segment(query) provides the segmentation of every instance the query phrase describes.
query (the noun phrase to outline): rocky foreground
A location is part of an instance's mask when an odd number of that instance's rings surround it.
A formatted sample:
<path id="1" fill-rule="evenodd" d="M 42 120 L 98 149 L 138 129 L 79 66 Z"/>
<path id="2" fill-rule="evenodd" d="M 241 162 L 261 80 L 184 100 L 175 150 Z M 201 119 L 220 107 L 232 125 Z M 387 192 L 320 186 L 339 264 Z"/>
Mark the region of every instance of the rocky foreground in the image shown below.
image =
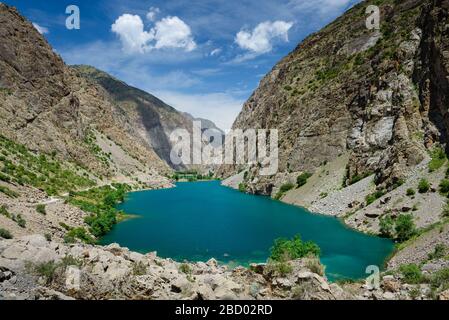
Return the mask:
<path id="1" fill-rule="evenodd" d="M 143 254 L 132 252 L 115 244 L 104 247 L 79 244 L 67 245 L 49 241 L 38 234 L 17 239 L 0 241 L 0 299 L 157 299 L 203 299 L 207 300 L 224 299 L 304 299 L 325 300 L 358 299 L 426 299 L 430 289 L 425 285 L 411 285 L 403 284 L 399 276 L 388 275 L 383 277 L 380 288 L 371 290 L 365 283 L 336 284 L 328 282 L 313 259 L 308 258 L 289 262 L 289 271 L 285 272 L 273 265 L 253 265 L 249 268 L 238 267 L 232 270 L 220 265 L 213 259 L 207 262 L 189 263 L 181 263 L 168 259 L 159 258 L 155 253 Z M 439 295 L 440 299 L 449 298 L 447 291 Z"/>

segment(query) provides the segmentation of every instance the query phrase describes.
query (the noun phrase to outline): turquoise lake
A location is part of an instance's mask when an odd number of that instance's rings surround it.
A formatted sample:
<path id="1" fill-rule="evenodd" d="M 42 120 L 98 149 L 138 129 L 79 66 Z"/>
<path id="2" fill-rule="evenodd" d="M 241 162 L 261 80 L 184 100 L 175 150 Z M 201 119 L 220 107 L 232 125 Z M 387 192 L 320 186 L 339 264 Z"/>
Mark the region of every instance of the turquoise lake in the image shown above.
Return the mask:
<path id="1" fill-rule="evenodd" d="M 299 233 L 303 240 L 311 240 L 318 244 L 321 249 L 321 261 L 326 267 L 326 275 L 331 280 L 342 278 L 358 279 L 366 277 L 365 268 L 370 265 L 376 265 L 382 268 L 385 260 L 393 251 L 393 243 L 389 240 L 366 235 L 347 228 L 339 219 L 311 213 L 302 208 L 275 201 L 267 197 L 249 195 L 221 186 L 219 181 L 205 182 L 178 183 L 176 188 L 152 191 L 145 191 L 129 193 L 125 202 L 116 207 L 122 211 L 140 216 L 126 220 L 116 225 L 113 230 L 102 239 L 102 244 L 116 243 L 142 253 L 157 251 L 159 256 L 176 260 L 203 261 L 214 258 L 223 263 L 245 266 L 253 262 L 265 262 L 269 254 L 269 250 L 276 238 L 283 237 L 290 238 Z"/>

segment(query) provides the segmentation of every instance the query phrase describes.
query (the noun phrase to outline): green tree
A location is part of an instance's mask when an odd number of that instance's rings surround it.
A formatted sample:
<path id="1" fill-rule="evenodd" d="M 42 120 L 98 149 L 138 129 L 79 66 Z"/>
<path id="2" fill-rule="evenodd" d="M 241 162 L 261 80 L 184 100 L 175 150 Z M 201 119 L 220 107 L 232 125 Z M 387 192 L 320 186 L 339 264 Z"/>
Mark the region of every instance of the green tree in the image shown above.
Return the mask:
<path id="1" fill-rule="evenodd" d="M 392 238 L 394 233 L 394 222 L 391 216 L 389 215 L 387 215 L 381 218 L 380 219 L 380 234 L 384 237 Z"/>
<path id="2" fill-rule="evenodd" d="M 308 179 L 312 176 L 312 174 L 307 172 L 303 173 L 297 177 L 297 186 L 300 187 L 306 184 Z"/>
<path id="3" fill-rule="evenodd" d="M 310 241 L 306 242 L 302 242 L 300 235 L 295 235 L 291 240 L 283 238 L 276 239 L 274 245 L 271 250 L 270 260 L 280 262 L 298 259 L 311 255 L 318 256 L 320 255 L 320 249 L 317 244 Z"/>
<path id="4" fill-rule="evenodd" d="M 402 242 L 406 241 L 412 237 L 416 234 L 416 227 L 411 214 L 405 214 L 401 215 L 397 218 L 395 227 L 396 235 L 398 241 Z"/>

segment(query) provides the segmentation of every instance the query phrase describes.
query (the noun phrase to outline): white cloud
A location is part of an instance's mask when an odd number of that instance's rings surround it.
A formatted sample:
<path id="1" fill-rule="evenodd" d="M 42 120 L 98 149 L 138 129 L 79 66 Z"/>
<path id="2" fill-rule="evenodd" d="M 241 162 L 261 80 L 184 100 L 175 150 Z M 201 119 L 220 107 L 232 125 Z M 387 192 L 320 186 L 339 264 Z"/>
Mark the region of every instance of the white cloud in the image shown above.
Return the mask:
<path id="1" fill-rule="evenodd" d="M 293 22 L 279 21 L 272 22 L 268 21 L 259 24 L 252 30 L 242 30 L 238 32 L 235 38 L 235 42 L 243 49 L 250 51 L 257 54 L 261 54 L 269 52 L 272 50 L 273 43 L 272 43 L 275 38 L 278 38 L 288 43 L 288 33 L 289 29 L 293 26 Z"/>
<path id="2" fill-rule="evenodd" d="M 151 7 L 149 11 L 146 16 L 147 20 L 152 21 L 152 22 L 155 21 L 157 14 L 160 13 L 160 9 L 156 7 Z"/>
<path id="3" fill-rule="evenodd" d="M 32 24 L 37 31 L 41 34 L 47 34 L 49 33 L 49 29 L 45 27 L 41 26 L 40 25 L 36 23 L 32 23 Z"/>
<path id="4" fill-rule="evenodd" d="M 154 29 L 156 43 L 155 48 L 159 49 L 164 47 L 169 48 L 183 48 L 187 51 L 191 51 L 196 48 L 196 44 L 193 39 L 190 27 L 183 21 L 176 16 L 172 17 L 169 16 L 157 22 Z"/>
<path id="5" fill-rule="evenodd" d="M 126 52 L 133 53 L 137 52 L 142 53 L 148 49 L 148 42 L 154 39 L 154 33 L 145 31 L 143 22 L 141 18 L 137 15 L 124 14 L 118 18 L 112 26 L 111 30 L 119 35 L 123 48 Z"/>
<path id="6" fill-rule="evenodd" d="M 210 52 L 210 56 L 214 56 L 220 54 L 222 50 L 221 48 L 218 48 L 214 49 Z"/>
<path id="7" fill-rule="evenodd" d="M 123 14 L 117 19 L 111 27 L 111 30 L 119 36 L 124 50 L 129 53 L 144 53 L 154 49 L 173 48 L 180 48 L 190 52 L 196 48 L 196 44 L 193 38 L 190 27 L 186 23 L 176 16 L 170 16 L 166 17 L 161 20 L 156 22 L 154 27 L 148 31 L 144 31 L 144 25 L 142 20 L 139 15 Z"/>
<path id="8" fill-rule="evenodd" d="M 153 93 L 165 102 L 174 107 L 178 110 L 189 113 L 196 117 L 208 119 L 214 122 L 221 130 L 227 130 L 231 128 L 234 121 L 241 110 L 244 101 L 234 97 L 231 93 L 216 93 L 194 94 L 187 94 L 170 91 L 157 91 Z"/>

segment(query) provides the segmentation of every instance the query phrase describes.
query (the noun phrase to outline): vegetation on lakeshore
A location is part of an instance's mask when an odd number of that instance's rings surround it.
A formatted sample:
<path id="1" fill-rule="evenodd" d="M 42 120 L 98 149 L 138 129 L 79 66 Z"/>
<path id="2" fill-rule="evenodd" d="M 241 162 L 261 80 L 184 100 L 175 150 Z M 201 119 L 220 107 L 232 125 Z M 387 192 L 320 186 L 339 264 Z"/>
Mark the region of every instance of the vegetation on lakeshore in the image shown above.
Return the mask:
<path id="1" fill-rule="evenodd" d="M 278 192 L 275 196 L 275 199 L 278 200 L 282 198 L 285 194 L 286 193 L 291 190 L 295 188 L 295 185 L 292 183 L 286 183 L 281 186 Z"/>
<path id="2" fill-rule="evenodd" d="M 306 242 L 302 241 L 300 235 L 296 235 L 291 239 L 282 238 L 276 239 L 273 246 L 270 250 L 271 254 L 268 260 L 279 262 L 283 262 L 303 258 L 309 256 L 320 256 L 320 249 L 316 243 L 310 241 Z"/>
<path id="3" fill-rule="evenodd" d="M 126 192 L 131 191 L 131 186 L 117 183 L 110 186 L 106 186 L 90 189 L 86 191 L 76 192 L 71 192 L 67 200 L 67 202 L 78 207 L 84 211 L 92 214 L 85 219 L 86 224 L 88 224 L 90 233 L 96 237 L 100 237 L 106 234 L 112 229 L 113 225 L 117 223 L 119 215 L 124 214 L 113 207 L 118 203 L 123 202 Z M 85 236 L 81 230 L 73 231 L 72 229 L 72 236 L 79 239 Z"/>
<path id="4" fill-rule="evenodd" d="M 385 237 L 389 238 L 393 238 L 399 242 L 404 242 L 410 239 L 415 236 L 418 232 L 412 216 L 411 214 L 403 214 L 394 219 L 389 215 L 384 216 L 380 220 L 380 234 Z"/>

